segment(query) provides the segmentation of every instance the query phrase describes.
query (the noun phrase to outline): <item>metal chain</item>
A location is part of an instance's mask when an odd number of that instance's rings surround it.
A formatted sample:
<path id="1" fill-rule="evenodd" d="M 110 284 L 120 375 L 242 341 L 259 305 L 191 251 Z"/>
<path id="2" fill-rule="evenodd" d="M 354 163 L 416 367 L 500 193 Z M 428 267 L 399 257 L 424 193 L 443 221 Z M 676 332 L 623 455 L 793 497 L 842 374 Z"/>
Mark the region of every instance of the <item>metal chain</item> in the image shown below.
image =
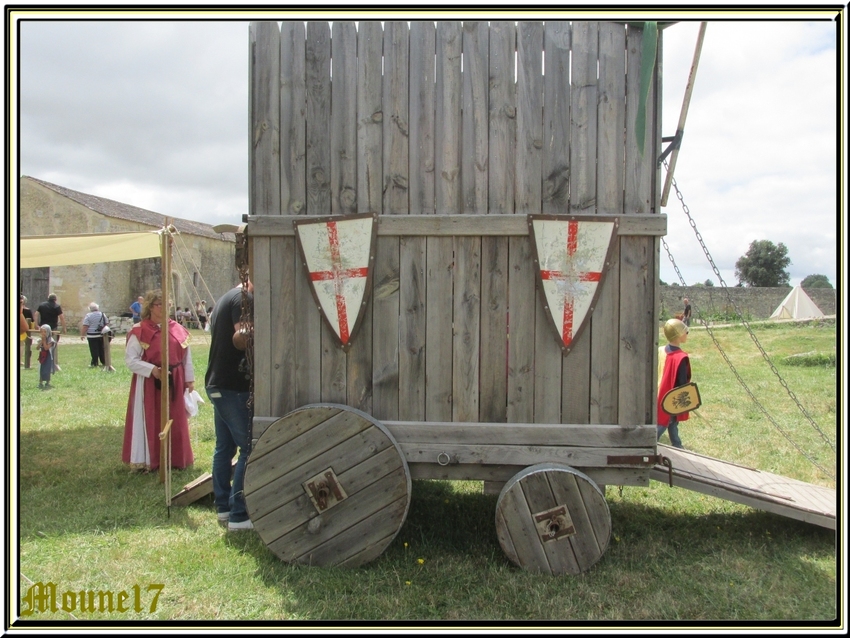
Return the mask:
<path id="1" fill-rule="evenodd" d="M 671 182 L 700 244 L 716 275 L 726 290 L 728 299 L 746 327 L 751 337 L 777 377 L 806 417 L 835 452 L 835 447 L 804 409 L 777 370 L 764 350 L 729 293 L 728 288 L 713 260 L 698 230 L 680 191 L 674 178 Z M 720 353 L 750 398 L 769 420 L 798 451 L 828 476 L 834 480 L 834 475 L 819 464 L 799 447 L 772 417 L 752 393 L 718 342 L 707 321 L 701 317 L 696 303 L 692 302 L 697 317 L 703 325 Z M 679 279 L 682 286 L 687 285 L 675 261 L 663 236 L 661 241 Z"/>
<path id="2" fill-rule="evenodd" d="M 774 374 L 801 412 L 831 448 L 835 452 L 835 446 L 812 418 L 783 378 L 758 340 L 755 334 L 732 297 L 727 285 L 714 262 L 699 232 L 674 178 L 671 182 L 684 211 L 700 245 L 721 285 L 725 290 L 730 303 L 746 328 L 751 338 Z M 667 164 L 665 160 L 665 169 Z"/>
<path id="3" fill-rule="evenodd" d="M 695 316 L 702 323 L 714 344 L 740 384 L 753 402 L 776 428 L 789 442 L 794 447 L 806 458 L 814 465 L 832 479 L 835 480 L 835 476 L 829 471 L 823 467 L 803 450 L 800 446 L 793 441 L 790 436 L 773 418 L 755 396 L 744 381 L 716 338 L 707 321 L 700 316 L 699 309 L 696 303 L 692 301 Z M 687 285 L 682 275 L 677 266 L 666 242 L 662 236 L 662 243 L 683 287 Z"/>
<path id="4" fill-rule="evenodd" d="M 241 233 L 241 244 L 237 246 L 237 254 L 236 258 L 242 292 L 241 297 L 241 311 L 240 324 L 244 327 L 249 327 L 248 332 L 245 354 L 247 365 L 247 372 L 249 380 L 249 397 L 247 403 L 248 410 L 253 414 L 254 394 L 254 361 L 253 352 L 254 346 L 253 335 L 252 305 L 249 301 L 248 294 L 249 265 L 248 260 L 248 239 L 247 234 Z M 252 435 L 252 429 L 249 425 L 249 441 Z"/>

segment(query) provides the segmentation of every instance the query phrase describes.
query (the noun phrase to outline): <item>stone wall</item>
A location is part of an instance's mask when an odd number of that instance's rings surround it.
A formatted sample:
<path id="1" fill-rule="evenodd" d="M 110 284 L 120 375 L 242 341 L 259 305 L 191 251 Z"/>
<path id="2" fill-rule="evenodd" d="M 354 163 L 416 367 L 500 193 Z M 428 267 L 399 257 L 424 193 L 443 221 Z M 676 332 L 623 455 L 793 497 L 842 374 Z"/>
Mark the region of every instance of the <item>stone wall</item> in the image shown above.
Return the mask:
<path id="1" fill-rule="evenodd" d="M 735 314 L 735 304 L 747 320 L 768 319 L 775 310 L 790 292 L 792 288 L 782 288 L 734 287 L 724 288 L 720 286 L 661 286 L 661 305 L 660 318 L 664 320 L 683 310 L 683 298 L 688 297 L 694 307 L 694 314 L 698 311 L 702 314 L 708 315 Z M 815 288 L 805 291 L 825 315 L 834 315 L 836 311 L 836 289 Z M 729 300 L 730 295 L 734 305 Z"/>
<path id="2" fill-rule="evenodd" d="M 161 285 L 161 260 L 157 258 L 117 262 L 97 263 L 97 255 L 92 255 L 92 264 L 49 268 L 48 291 L 56 294 L 65 316 L 68 330 L 76 330 L 88 310 L 88 304 L 93 301 L 109 316 L 118 333 L 127 331 L 118 322 L 122 313 L 130 313 L 129 306 L 140 295 Z M 217 238 L 181 233 L 174 242 L 172 262 L 172 285 L 171 296 L 176 306 L 186 307 L 203 298 L 208 305 L 238 283 L 238 274 L 235 268 L 235 243 Z M 106 233 L 152 230 L 150 225 L 102 214 L 29 178 L 21 178 L 20 183 L 20 236 L 38 235 Z M 28 300 L 29 307 L 34 309 L 47 298 L 22 289 Z"/>

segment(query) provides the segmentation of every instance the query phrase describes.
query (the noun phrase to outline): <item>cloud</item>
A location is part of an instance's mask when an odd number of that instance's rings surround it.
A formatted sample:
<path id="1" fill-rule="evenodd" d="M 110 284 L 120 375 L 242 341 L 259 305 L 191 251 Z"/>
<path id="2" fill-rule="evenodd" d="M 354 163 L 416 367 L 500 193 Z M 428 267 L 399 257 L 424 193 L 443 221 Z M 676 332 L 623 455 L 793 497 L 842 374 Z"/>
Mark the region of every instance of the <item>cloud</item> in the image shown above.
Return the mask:
<path id="1" fill-rule="evenodd" d="M 175 216 L 186 217 L 186 211 L 196 211 L 199 220 L 210 221 L 210 215 L 237 221 L 247 210 L 247 122 L 248 104 L 247 53 L 248 23 L 201 22 L 56 22 L 23 22 L 21 30 L 21 172 L 77 190 L 108 197 Z"/>
<path id="2" fill-rule="evenodd" d="M 111 198 L 168 215 L 214 223 L 239 221 L 248 208 L 248 22 L 223 21 L 53 21 L 20 22 L 20 138 L 21 172 L 77 190 Z M 793 283 L 812 273 L 823 273 L 836 283 L 837 141 L 837 81 L 836 24 L 830 21 L 710 21 L 706 34 L 675 173 L 676 181 L 709 251 L 728 284 L 735 285 L 734 264 L 756 238 L 788 245 Z M 663 136 L 676 131 L 699 28 L 698 22 L 682 22 L 663 29 Z M 669 217 L 667 242 L 688 284 L 715 276 L 673 192 L 663 212 Z M 661 278 L 667 282 L 678 280 L 669 260 L 662 253 Z"/>
<path id="3" fill-rule="evenodd" d="M 734 262 L 745 253 L 753 239 L 767 239 L 788 246 L 793 265 L 789 268 L 793 283 L 812 273 L 824 273 L 835 283 L 837 165 L 835 24 L 826 23 L 754 22 L 710 22 L 707 28 L 675 176 L 709 251 L 727 283 L 734 286 Z M 675 132 L 696 41 L 698 24 L 682 24 L 665 30 L 665 71 L 664 135 Z M 688 284 L 715 277 L 683 214 L 679 202 L 672 195 L 664 212 L 670 217 L 667 241 L 684 271 Z M 662 264 L 662 280 L 678 281 L 670 263 Z"/>

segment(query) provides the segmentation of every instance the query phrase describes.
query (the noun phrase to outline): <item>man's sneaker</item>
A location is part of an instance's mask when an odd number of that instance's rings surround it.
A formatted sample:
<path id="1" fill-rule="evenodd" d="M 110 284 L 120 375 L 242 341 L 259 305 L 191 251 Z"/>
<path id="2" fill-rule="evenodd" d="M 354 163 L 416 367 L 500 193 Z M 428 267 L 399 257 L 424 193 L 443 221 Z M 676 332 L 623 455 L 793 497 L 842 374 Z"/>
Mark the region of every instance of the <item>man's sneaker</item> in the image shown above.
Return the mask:
<path id="1" fill-rule="evenodd" d="M 217 512 L 217 518 L 219 525 L 227 525 L 229 520 L 230 512 L 229 511 L 225 512 Z"/>
<path id="2" fill-rule="evenodd" d="M 250 530 L 254 528 L 252 521 L 248 519 L 240 522 L 232 522 L 232 521 L 228 523 L 228 530 L 233 531 Z"/>

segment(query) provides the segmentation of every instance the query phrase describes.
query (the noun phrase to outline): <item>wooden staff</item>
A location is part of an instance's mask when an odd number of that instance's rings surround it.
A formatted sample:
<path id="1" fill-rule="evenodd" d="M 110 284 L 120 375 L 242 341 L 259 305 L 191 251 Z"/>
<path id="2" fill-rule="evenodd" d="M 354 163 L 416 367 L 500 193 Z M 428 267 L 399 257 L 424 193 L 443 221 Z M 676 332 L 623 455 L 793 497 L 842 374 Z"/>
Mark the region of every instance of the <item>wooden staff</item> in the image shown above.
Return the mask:
<path id="1" fill-rule="evenodd" d="M 166 467 L 169 462 L 169 452 L 171 438 L 168 431 L 169 413 L 169 386 L 168 382 L 169 366 L 169 359 L 168 344 L 169 338 L 168 321 L 169 315 L 168 306 L 171 265 L 171 250 L 172 242 L 170 232 L 171 218 L 166 218 L 165 227 L 162 233 L 162 282 L 161 286 L 162 300 L 161 347 L 161 368 L 163 372 L 160 379 L 161 391 L 161 413 L 160 428 L 161 436 L 159 479 L 161 483 L 166 483 L 166 472 L 170 472 L 170 467 Z M 166 493 L 166 499 L 170 499 L 170 493 Z"/>
<path id="2" fill-rule="evenodd" d="M 669 165 L 660 203 L 662 207 L 666 206 L 672 181 L 682 137 L 684 132 L 684 126 L 693 90 L 694 82 L 704 39 L 707 22 L 702 22 L 700 27 L 692 65 L 684 98 L 672 151 Z"/>

